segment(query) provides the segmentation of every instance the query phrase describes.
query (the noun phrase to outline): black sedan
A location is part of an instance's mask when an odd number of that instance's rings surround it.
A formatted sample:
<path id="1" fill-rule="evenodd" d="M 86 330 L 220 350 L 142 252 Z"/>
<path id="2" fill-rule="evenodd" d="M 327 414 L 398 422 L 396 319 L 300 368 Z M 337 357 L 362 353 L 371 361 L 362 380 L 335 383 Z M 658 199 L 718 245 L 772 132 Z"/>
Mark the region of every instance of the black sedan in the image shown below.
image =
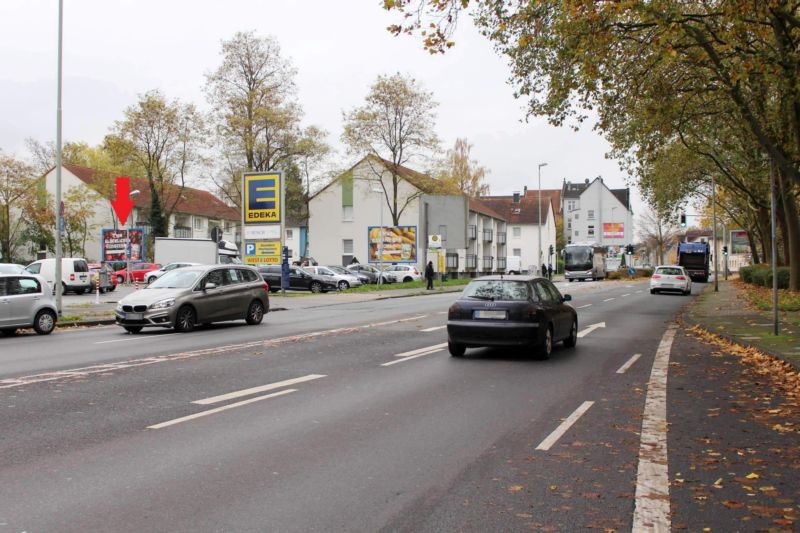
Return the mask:
<path id="1" fill-rule="evenodd" d="M 469 283 L 459 298 L 449 309 L 447 326 L 449 350 L 452 356 L 459 357 L 463 356 L 467 347 L 489 346 L 500 347 L 531 347 L 536 349 L 540 358 L 545 359 L 550 356 L 555 342 L 563 341 L 565 347 L 574 347 L 577 341 L 578 327 L 577 313 L 574 308 L 564 303 L 571 300 L 570 295 L 562 295 L 551 282 L 543 278 L 519 275 L 495 275 L 476 278 Z"/>
<path id="2" fill-rule="evenodd" d="M 337 281 L 329 276 L 318 275 L 307 271 L 297 266 L 293 265 L 289 267 L 289 289 L 294 290 L 309 290 L 314 293 L 327 292 L 330 290 L 338 290 Z M 276 292 L 281 290 L 281 265 L 258 266 L 258 270 L 264 280 L 268 283 L 270 292 Z"/>

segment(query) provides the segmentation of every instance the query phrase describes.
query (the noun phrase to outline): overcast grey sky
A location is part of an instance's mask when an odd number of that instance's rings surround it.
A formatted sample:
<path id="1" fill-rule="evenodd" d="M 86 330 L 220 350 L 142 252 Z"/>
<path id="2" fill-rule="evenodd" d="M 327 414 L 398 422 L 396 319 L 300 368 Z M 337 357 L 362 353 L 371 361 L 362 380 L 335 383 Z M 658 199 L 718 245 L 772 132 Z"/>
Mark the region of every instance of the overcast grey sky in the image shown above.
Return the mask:
<path id="1" fill-rule="evenodd" d="M 304 125 L 317 124 L 328 131 L 331 144 L 340 148 L 341 112 L 362 104 L 367 91 L 378 75 L 399 72 L 415 77 L 439 101 L 437 131 L 445 147 L 451 147 L 457 137 L 466 137 L 474 146 L 472 156 L 491 171 L 488 179 L 492 194 L 509 194 L 524 187 L 537 188 L 537 163 L 549 163 L 542 171 L 542 188 L 560 188 L 563 179 L 578 181 L 602 175 L 611 188 L 627 186 L 616 162 L 603 157 L 609 145 L 586 125 L 580 132 L 549 126 L 542 117 L 524 123 L 523 102 L 513 98 L 505 60 L 494 53 L 489 42 L 477 33 L 465 17 L 456 36 L 457 46 L 446 54 L 433 56 L 423 50 L 419 38 L 391 36 L 384 28 L 397 20 L 397 14 L 383 11 L 380 0 L 308 0 L 301 2 L 264 0 L 65 0 L 63 129 L 64 139 L 97 144 L 125 107 L 134 103 L 138 94 L 158 87 L 168 96 L 206 107 L 203 77 L 220 63 L 220 42 L 237 32 L 254 30 L 259 36 L 273 35 L 281 45 L 283 55 L 296 66 L 299 99 L 305 113 Z M 0 0 L 0 148 L 7 153 L 24 155 L 24 138 L 33 137 L 43 141 L 55 138 L 55 112 L 58 0 Z"/>

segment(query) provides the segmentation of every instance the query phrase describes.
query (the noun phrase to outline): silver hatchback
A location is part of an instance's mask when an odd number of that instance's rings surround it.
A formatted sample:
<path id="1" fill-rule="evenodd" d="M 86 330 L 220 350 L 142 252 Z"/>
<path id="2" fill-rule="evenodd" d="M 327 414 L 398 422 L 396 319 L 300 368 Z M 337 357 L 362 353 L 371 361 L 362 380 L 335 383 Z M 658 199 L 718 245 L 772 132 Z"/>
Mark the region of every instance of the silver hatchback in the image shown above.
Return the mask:
<path id="1" fill-rule="evenodd" d="M 12 335 L 20 328 L 33 327 L 37 334 L 48 334 L 52 332 L 56 325 L 58 315 L 56 306 L 49 286 L 41 277 L 27 273 L 21 274 L 0 274 L 0 330 L 5 335 Z"/>
<path id="2" fill-rule="evenodd" d="M 116 323 L 131 333 L 138 333 L 145 327 L 170 327 L 181 332 L 191 331 L 199 324 L 244 319 L 250 325 L 258 325 L 269 310 L 268 287 L 255 268 L 233 264 L 190 266 L 170 271 L 145 288 L 128 295 L 120 300 L 116 309 Z"/>

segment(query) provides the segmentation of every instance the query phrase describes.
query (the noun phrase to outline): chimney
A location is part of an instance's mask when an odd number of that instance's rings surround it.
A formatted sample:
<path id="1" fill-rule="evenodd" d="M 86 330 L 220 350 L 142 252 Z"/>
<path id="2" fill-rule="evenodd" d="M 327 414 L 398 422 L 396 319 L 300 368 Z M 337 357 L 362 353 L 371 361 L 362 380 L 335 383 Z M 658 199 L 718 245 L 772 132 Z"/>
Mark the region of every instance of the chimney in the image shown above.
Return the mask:
<path id="1" fill-rule="evenodd" d="M 520 203 L 520 194 L 518 191 L 513 193 L 513 203 L 518 204 L 516 203 Z"/>

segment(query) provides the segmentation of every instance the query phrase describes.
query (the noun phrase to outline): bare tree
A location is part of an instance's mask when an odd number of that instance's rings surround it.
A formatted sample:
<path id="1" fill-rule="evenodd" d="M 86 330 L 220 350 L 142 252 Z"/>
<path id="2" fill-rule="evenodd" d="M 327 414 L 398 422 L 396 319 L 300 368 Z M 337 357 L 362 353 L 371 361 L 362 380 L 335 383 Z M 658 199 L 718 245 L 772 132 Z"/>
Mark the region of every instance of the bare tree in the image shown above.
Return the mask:
<path id="1" fill-rule="evenodd" d="M 353 154 L 374 156 L 367 159 L 373 172 L 383 188 L 385 197 L 394 225 L 398 225 L 400 216 L 416 195 L 400 199 L 398 188 L 401 181 L 400 168 L 415 158 L 427 156 L 439 147 L 439 141 L 434 131 L 435 123 L 435 109 L 438 104 L 434 101 L 431 93 L 427 92 L 412 78 L 398 74 L 390 76 L 379 76 L 370 89 L 364 105 L 344 114 L 344 132 L 341 138 Z M 385 173 L 389 174 L 389 186 L 382 179 Z"/>
<path id="2" fill-rule="evenodd" d="M 674 216 L 670 214 L 662 214 L 651 207 L 643 212 L 640 216 L 637 223 L 639 230 L 639 236 L 647 248 L 649 254 L 654 251 L 657 264 L 665 264 L 665 250 L 676 242 L 680 235 L 680 229 L 674 224 Z"/>

